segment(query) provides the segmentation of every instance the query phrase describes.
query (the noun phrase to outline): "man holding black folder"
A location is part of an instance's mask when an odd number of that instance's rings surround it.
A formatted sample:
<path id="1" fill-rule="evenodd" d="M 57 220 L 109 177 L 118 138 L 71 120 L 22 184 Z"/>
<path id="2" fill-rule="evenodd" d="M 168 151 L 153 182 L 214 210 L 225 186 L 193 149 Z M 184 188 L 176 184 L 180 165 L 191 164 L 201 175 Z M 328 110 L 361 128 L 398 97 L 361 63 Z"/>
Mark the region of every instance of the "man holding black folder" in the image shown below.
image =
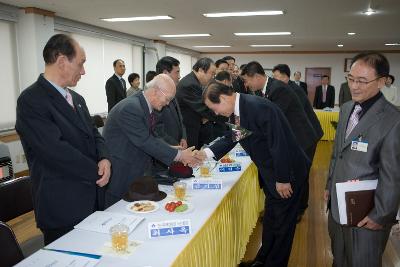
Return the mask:
<path id="1" fill-rule="evenodd" d="M 390 230 L 395 221 L 400 201 L 400 111 L 386 100 L 380 91 L 384 84 L 389 71 L 389 64 L 385 56 L 375 52 L 366 52 L 354 57 L 348 79 L 352 100 L 342 106 L 340 114 L 326 188 L 325 197 L 328 202 L 329 213 L 328 226 L 333 255 L 333 265 L 342 267 L 351 266 L 381 266 L 383 253 L 389 236 Z M 351 226 L 347 217 L 347 224 L 340 224 L 336 184 L 346 182 L 354 179 L 362 181 L 377 179 L 377 184 L 372 201 L 372 207 L 355 226 Z M 361 205 L 368 205 L 367 201 L 362 201 Z"/>

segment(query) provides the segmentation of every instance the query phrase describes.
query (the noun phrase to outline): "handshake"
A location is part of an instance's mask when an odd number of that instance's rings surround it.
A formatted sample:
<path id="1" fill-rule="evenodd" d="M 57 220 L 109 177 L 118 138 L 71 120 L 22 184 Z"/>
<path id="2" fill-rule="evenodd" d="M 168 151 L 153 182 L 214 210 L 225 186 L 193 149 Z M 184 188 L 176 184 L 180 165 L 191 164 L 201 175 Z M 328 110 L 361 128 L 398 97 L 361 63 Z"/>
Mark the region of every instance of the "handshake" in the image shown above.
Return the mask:
<path id="1" fill-rule="evenodd" d="M 207 156 L 204 150 L 195 150 L 194 146 L 184 149 L 180 149 L 180 155 L 178 159 L 178 161 L 182 162 L 185 165 L 187 165 L 191 167 L 196 167 L 202 164 L 207 158 Z"/>

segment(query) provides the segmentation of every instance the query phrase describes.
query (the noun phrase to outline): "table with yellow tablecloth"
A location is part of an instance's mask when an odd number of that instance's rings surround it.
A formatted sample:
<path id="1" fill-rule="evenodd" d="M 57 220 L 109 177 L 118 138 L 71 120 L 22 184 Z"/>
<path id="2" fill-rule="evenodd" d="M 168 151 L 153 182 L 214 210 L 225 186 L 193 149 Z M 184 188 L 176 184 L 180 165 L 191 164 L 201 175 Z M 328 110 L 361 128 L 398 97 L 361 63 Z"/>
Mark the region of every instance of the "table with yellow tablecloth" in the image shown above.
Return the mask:
<path id="1" fill-rule="evenodd" d="M 332 111 L 314 110 L 320 122 L 322 128 L 324 132 L 324 134 L 321 140 L 325 140 L 332 141 L 335 139 L 335 135 L 336 131 L 331 122 L 334 121 L 334 122 L 338 122 L 339 116 L 339 111 Z"/>

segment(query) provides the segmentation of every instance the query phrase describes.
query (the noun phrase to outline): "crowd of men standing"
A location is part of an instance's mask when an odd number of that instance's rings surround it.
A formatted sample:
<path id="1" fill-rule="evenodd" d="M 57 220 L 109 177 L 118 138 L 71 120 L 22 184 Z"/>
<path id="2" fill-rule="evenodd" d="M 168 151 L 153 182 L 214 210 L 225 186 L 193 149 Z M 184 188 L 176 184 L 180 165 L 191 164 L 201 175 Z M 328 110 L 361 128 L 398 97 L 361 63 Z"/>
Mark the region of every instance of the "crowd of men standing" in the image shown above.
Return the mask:
<path id="1" fill-rule="evenodd" d="M 46 245 L 74 228 L 76 224 L 96 210 L 107 208 L 121 199 L 133 181 L 147 174 L 152 175 L 165 170 L 175 161 L 194 167 L 208 158 L 219 159 L 239 142 L 258 168 L 260 185 L 266 196 L 263 224 L 262 245 L 256 257 L 248 266 L 287 266 L 297 223 L 307 208 L 309 190 L 308 179 L 317 144 L 323 134 L 320 124 L 307 97 L 307 86 L 299 82 L 299 72 L 295 72 L 295 81 L 290 81 L 291 71 L 287 64 L 278 64 L 273 69 L 273 77 L 267 76 L 261 64 L 255 60 L 238 67 L 233 57 L 227 56 L 215 62 L 209 58 L 201 58 L 194 65 L 191 72 L 184 77 L 180 77 L 180 62 L 171 56 L 163 57 L 157 62 L 155 75 L 141 90 L 139 74 L 129 74 L 129 91 L 123 77 L 126 69 L 123 59 L 113 61 L 114 72 L 105 85 L 109 112 L 102 137 L 93 125 L 84 98 L 69 88 L 75 86 L 84 73 L 85 52 L 78 42 L 63 33 L 50 38 L 43 51 L 45 69 L 36 82 L 21 93 L 17 105 L 16 129 L 21 138 L 33 182 L 34 209 L 38 227 L 43 231 Z M 383 55 L 372 52 L 355 56 L 348 78 L 348 84 L 352 99 L 345 104 L 341 112 L 325 195 L 329 203 L 329 227 L 335 266 L 378 266 L 400 202 L 400 179 L 398 175 L 400 163 L 400 111 L 387 101 L 380 91 L 389 75 L 389 63 Z M 334 183 L 355 179 L 379 179 L 375 197 L 375 206 L 356 228 L 339 224 Z M 332 107 L 334 92 L 328 83 L 330 77 L 322 77 L 322 85 L 317 89 L 314 104 L 317 108 Z M 252 132 L 248 138 L 233 140 L 226 125 L 227 121 Z M 351 142 L 360 137 L 368 146 L 362 151 L 356 150 Z M 205 146 L 218 137 L 222 138 L 209 146 Z"/>

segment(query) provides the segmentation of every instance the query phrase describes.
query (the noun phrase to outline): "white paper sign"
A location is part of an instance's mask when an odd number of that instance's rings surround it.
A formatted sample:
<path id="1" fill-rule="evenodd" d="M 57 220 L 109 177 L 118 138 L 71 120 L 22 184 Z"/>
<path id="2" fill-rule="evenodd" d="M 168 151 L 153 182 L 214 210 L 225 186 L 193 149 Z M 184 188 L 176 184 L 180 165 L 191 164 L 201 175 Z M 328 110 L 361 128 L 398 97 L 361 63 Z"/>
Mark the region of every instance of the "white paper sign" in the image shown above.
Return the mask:
<path id="1" fill-rule="evenodd" d="M 144 218 L 142 217 L 132 215 L 128 215 L 120 213 L 116 213 L 103 211 L 96 211 L 90 215 L 81 222 L 73 228 L 84 230 L 97 232 L 102 233 L 109 233 L 109 229 L 114 225 L 121 223 L 127 225 L 129 228 L 129 233 L 133 231 L 137 226 Z"/>
<path id="2" fill-rule="evenodd" d="M 367 190 L 371 190 L 376 189 L 378 181 L 377 179 L 373 180 L 353 181 L 338 183 L 336 183 L 337 196 L 338 202 L 338 207 L 340 220 L 340 224 L 347 224 L 347 219 L 345 195 L 346 192 L 360 191 Z"/>
<path id="3" fill-rule="evenodd" d="M 191 226 L 190 219 L 186 219 L 182 220 L 173 220 L 157 222 L 151 222 L 148 224 L 148 228 L 149 238 L 151 239 L 163 237 L 180 236 L 190 235 L 191 233 Z"/>
<path id="4" fill-rule="evenodd" d="M 47 266 L 56 267 L 92 267 L 98 264 L 99 260 L 93 258 L 75 255 L 46 250 L 41 249 L 34 254 L 24 260 L 16 265 L 14 266 L 21 267 L 49 267 Z"/>
<path id="5" fill-rule="evenodd" d="M 192 189 L 195 190 L 221 190 L 222 188 L 222 180 L 220 179 L 194 179 L 192 185 Z"/>

